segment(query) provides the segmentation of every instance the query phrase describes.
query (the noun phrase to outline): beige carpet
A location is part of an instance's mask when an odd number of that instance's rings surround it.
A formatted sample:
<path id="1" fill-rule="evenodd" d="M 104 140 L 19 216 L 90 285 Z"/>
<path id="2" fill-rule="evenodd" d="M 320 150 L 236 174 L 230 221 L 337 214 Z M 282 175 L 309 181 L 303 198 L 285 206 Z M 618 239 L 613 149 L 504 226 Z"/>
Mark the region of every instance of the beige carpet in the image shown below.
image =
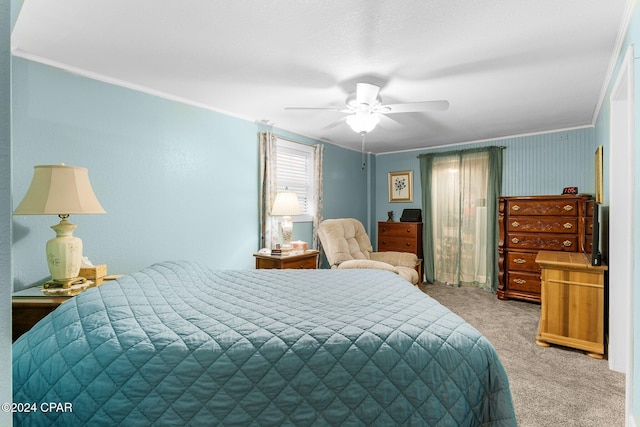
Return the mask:
<path id="1" fill-rule="evenodd" d="M 540 310 L 540 305 L 517 301 L 499 301 L 494 294 L 476 288 L 423 284 L 420 289 L 463 318 L 487 337 L 495 347 L 508 374 L 518 423 L 522 427 L 561 426 L 624 426 L 625 378 L 623 374 L 609 370 L 607 360 L 596 360 L 587 356 L 583 352 L 559 347 L 542 348 L 534 344 Z"/>

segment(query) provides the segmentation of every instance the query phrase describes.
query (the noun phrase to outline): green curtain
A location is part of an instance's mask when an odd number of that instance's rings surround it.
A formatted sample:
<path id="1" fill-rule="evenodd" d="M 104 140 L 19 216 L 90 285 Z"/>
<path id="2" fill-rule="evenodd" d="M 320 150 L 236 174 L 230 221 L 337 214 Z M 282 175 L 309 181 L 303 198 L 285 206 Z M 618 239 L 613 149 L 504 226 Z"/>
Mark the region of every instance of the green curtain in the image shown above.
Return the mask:
<path id="1" fill-rule="evenodd" d="M 433 226 L 432 216 L 430 213 L 431 207 L 432 173 L 432 169 L 434 154 L 419 155 L 420 169 L 420 174 L 422 193 L 423 230 L 423 251 L 424 255 L 423 266 L 426 282 L 433 283 L 435 279 L 434 256 L 434 249 Z"/>
<path id="2" fill-rule="evenodd" d="M 489 277 L 490 291 L 495 292 L 498 286 L 499 265 L 498 244 L 499 238 L 498 219 L 498 200 L 501 195 L 502 185 L 503 161 L 503 147 L 488 147 L 489 160 L 487 198 L 487 265 L 487 270 Z"/>
<path id="3" fill-rule="evenodd" d="M 445 157 L 458 156 L 460 163 L 469 155 L 486 154 L 488 159 L 487 171 L 486 206 L 486 245 L 485 249 L 486 257 L 486 281 L 476 284 L 486 290 L 494 292 L 497 290 L 499 269 L 498 262 L 498 244 L 499 232 L 497 224 L 498 199 L 501 195 L 502 181 L 502 151 L 504 147 L 484 147 L 475 149 L 423 154 L 418 156 L 420 164 L 420 172 L 422 192 L 422 205 L 424 226 L 423 231 L 423 242 L 425 250 L 424 259 L 424 265 L 425 277 L 427 281 L 433 283 L 441 273 L 436 271 L 435 259 L 436 245 L 436 239 L 434 234 L 433 209 L 435 201 L 434 190 L 434 162 L 443 162 Z M 456 284 L 460 284 L 459 280 Z"/>

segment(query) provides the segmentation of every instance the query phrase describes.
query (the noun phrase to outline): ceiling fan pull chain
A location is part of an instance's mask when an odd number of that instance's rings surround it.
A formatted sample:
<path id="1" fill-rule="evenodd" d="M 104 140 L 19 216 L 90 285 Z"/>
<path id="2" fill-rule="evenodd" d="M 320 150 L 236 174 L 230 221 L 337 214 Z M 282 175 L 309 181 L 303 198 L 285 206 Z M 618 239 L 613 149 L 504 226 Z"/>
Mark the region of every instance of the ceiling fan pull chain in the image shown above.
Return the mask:
<path id="1" fill-rule="evenodd" d="M 363 132 L 362 135 L 362 146 L 361 150 L 362 154 L 362 170 L 364 170 L 366 165 L 365 158 L 365 138 L 366 132 Z"/>

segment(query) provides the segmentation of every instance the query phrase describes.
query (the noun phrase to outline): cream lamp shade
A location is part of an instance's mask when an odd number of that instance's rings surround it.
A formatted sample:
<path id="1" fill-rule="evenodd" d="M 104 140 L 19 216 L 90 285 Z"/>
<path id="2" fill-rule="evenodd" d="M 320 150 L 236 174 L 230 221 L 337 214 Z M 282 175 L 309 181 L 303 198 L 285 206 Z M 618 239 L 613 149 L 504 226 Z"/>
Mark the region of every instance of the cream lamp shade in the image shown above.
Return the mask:
<path id="1" fill-rule="evenodd" d="M 99 214 L 106 213 L 94 193 L 88 177 L 88 172 L 86 168 L 62 165 L 51 165 L 35 166 L 32 181 L 26 195 L 13 213 L 17 215 L 38 215 Z"/>
<path id="2" fill-rule="evenodd" d="M 297 195 L 295 192 L 287 191 L 283 191 L 277 193 L 271 213 L 272 216 L 289 216 L 298 215 L 302 213 Z"/>
<path id="3" fill-rule="evenodd" d="M 302 213 L 296 192 L 286 191 L 287 190 L 277 193 L 271 213 L 272 216 L 284 216 L 281 222 L 282 236 L 282 250 L 286 252 L 291 249 L 291 240 L 293 229 L 293 224 L 291 220 L 291 216 L 298 215 Z"/>
<path id="4" fill-rule="evenodd" d="M 86 168 L 61 165 L 35 165 L 33 178 L 25 196 L 14 212 L 14 215 L 58 215 L 61 219 L 60 223 L 51 227 L 56 233 L 56 237 L 47 242 L 47 259 L 54 285 L 69 287 L 77 277 L 81 266 L 82 252 L 82 241 L 72 235 L 75 225 L 66 220 L 70 214 L 99 214 L 106 213 L 95 195 L 91 186 Z"/>

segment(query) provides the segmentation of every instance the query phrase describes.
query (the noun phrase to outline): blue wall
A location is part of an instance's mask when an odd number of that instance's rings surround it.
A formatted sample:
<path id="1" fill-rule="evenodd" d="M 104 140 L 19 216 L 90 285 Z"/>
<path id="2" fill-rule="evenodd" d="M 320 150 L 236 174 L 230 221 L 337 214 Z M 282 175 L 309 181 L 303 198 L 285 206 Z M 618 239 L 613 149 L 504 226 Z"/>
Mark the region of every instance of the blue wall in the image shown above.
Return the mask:
<path id="1" fill-rule="evenodd" d="M 400 217 L 404 208 L 421 208 L 421 192 L 419 162 L 416 155 L 429 152 L 439 152 L 488 146 L 506 146 L 503 155 L 503 183 L 502 194 L 512 196 L 561 194 L 564 187 L 577 186 L 580 192 L 593 194 L 595 186 L 594 157 L 596 146 L 595 132 L 592 127 L 574 130 L 504 139 L 435 149 L 378 155 L 376 159 L 375 192 L 375 216 L 378 221 L 386 220 L 388 211 L 393 211 L 397 221 Z M 414 195 L 412 203 L 390 203 L 388 196 L 388 172 L 412 170 L 414 181 Z"/>
<path id="2" fill-rule="evenodd" d="M 197 260 L 215 268 L 234 269 L 254 268 L 252 253 L 259 249 L 258 222 L 258 124 L 78 76 L 58 69 L 14 57 L 13 64 L 13 202 L 15 207 L 25 193 L 32 177 L 34 165 L 62 163 L 87 167 L 95 193 L 107 212 L 107 215 L 74 215 L 69 220 L 79 226 L 74 234 L 83 239 L 85 254 L 95 263 L 106 263 L 110 273 L 129 273 L 155 262 L 171 259 Z M 325 217 L 344 216 L 367 217 L 366 174 L 360 169 L 360 154 L 327 144 L 325 150 Z M 56 217 L 13 216 L 14 289 L 18 290 L 48 279 L 48 271 L 44 255 L 44 243 L 54 235 L 48 227 L 58 222 Z M 287 133 L 286 138 L 308 143 L 318 142 Z M 303 234 L 294 236 L 310 242 L 310 227 L 307 236 Z"/>
<path id="3" fill-rule="evenodd" d="M 610 153 L 610 104 L 609 99 L 613 85 L 619 76 L 622 63 L 629 46 L 635 46 L 634 68 L 635 74 L 634 78 L 635 90 L 635 112 L 634 116 L 635 128 L 634 142 L 635 148 L 635 180 L 632 186 L 634 190 L 634 208 L 633 219 L 635 229 L 630 237 L 633 241 L 634 255 L 634 265 L 640 265 L 640 187 L 638 183 L 640 175 L 640 152 L 638 144 L 640 140 L 640 65 L 637 60 L 638 48 L 640 41 L 640 6 L 635 2 L 626 36 L 622 44 L 615 70 L 611 79 L 604 103 L 596 122 L 596 132 L 598 143 L 604 146 L 605 182 L 604 186 L 605 192 L 605 205 L 610 204 L 607 190 L 609 186 L 608 175 L 605 169 L 609 162 L 608 154 Z M 640 418 L 640 318 L 638 314 L 640 309 L 640 294 L 637 290 L 640 285 L 640 273 L 636 267 L 633 273 L 633 306 L 631 316 L 633 332 L 633 375 L 630 380 L 632 389 L 630 406 L 625 409 L 630 414 L 636 419 L 634 425 L 638 425 Z"/>
<path id="4" fill-rule="evenodd" d="M 12 265 L 11 240 L 11 141 L 10 137 L 11 119 L 10 87 L 11 83 L 10 72 L 10 0 L 0 0 L 0 326 L 0 373 L 0 402 L 12 402 L 11 340 L 11 291 Z M 1 411 L 0 416 L 0 425 L 10 425 L 12 420 L 11 412 Z"/>

